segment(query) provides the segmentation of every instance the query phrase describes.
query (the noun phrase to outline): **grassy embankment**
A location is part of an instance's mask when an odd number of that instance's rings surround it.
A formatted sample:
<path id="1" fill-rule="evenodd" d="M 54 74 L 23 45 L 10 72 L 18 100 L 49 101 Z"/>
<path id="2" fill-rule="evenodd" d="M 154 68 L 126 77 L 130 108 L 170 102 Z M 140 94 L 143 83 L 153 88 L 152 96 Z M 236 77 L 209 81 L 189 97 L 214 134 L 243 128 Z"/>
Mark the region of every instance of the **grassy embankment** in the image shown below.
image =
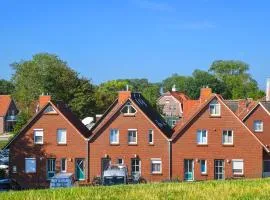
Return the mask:
<path id="1" fill-rule="evenodd" d="M 88 199 L 145 199 L 149 200 L 158 199 L 200 199 L 198 200 L 207 199 L 213 199 L 217 200 L 222 199 L 270 199 L 270 179 L 257 179 L 253 180 L 221 181 L 196 182 L 190 183 L 164 183 L 156 184 L 134 185 L 127 185 L 108 187 L 82 187 L 67 189 L 43 190 L 34 190 L 14 192 L 10 192 L 0 193 L 0 199 L 3 200 L 7 199 L 12 200 L 26 199 L 29 200 L 54 199 L 67 200 L 81 199 L 79 200 Z"/>

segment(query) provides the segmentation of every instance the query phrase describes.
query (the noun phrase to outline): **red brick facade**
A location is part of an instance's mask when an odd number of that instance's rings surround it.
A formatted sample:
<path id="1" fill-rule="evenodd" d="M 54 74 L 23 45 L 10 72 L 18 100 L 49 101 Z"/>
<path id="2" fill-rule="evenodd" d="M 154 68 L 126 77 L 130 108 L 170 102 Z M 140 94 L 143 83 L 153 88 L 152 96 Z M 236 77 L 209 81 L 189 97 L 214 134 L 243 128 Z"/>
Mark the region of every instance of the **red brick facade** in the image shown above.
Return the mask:
<path id="1" fill-rule="evenodd" d="M 10 145 L 10 172 L 11 178 L 14 178 L 23 188 L 33 188 L 48 187 L 49 181 L 47 180 L 46 163 L 46 158 L 52 158 L 56 159 L 56 173 L 60 171 L 60 158 L 66 158 L 67 162 L 67 173 L 75 173 L 75 158 L 81 158 L 85 159 L 85 166 L 87 161 L 87 144 L 88 142 L 74 126 L 57 110 L 57 114 L 47 114 L 41 113 L 30 123 L 25 132 L 21 132 Z M 36 158 L 36 173 L 25 173 L 25 158 Z M 57 143 L 57 129 L 66 129 L 67 140 L 66 144 L 61 145 Z M 43 144 L 34 144 L 34 129 L 43 129 Z M 15 166 L 17 172 L 12 171 Z"/>
<path id="2" fill-rule="evenodd" d="M 236 116 L 226 106 L 219 98 L 219 102 L 221 106 L 221 116 L 215 117 L 211 117 L 209 111 L 209 107 L 207 104 L 192 121 L 189 125 L 185 127 L 173 141 L 172 146 L 172 178 L 177 178 L 184 181 L 184 159 L 192 159 L 194 163 L 194 180 L 205 180 L 214 179 L 214 175 L 215 171 L 214 166 L 214 160 L 219 159 L 224 160 L 224 179 L 239 177 L 232 174 L 232 159 L 242 159 L 244 162 L 244 172 L 243 177 L 249 178 L 260 177 L 262 176 L 262 162 L 263 150 L 262 146 Z M 222 136 L 223 130 L 233 130 L 233 145 L 222 145 Z M 197 130 L 207 130 L 207 145 L 197 145 Z M 200 160 L 207 160 L 207 174 L 202 174 L 200 170 Z"/>

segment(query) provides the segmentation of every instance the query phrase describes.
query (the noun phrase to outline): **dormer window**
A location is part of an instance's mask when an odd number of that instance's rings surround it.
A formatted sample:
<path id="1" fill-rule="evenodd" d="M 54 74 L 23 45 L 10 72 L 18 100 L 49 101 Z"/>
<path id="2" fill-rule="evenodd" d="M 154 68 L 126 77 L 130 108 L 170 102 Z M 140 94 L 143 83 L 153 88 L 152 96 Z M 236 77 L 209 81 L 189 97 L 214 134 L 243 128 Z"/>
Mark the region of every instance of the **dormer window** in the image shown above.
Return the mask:
<path id="1" fill-rule="evenodd" d="M 221 114 L 221 108 L 220 104 L 216 101 L 213 101 L 209 106 L 210 116 L 215 116 L 213 117 L 217 116 L 220 116 Z"/>
<path id="2" fill-rule="evenodd" d="M 254 123 L 253 127 L 254 125 L 254 131 L 257 132 L 263 132 L 263 121 L 259 120 L 255 120 Z"/>
<path id="3" fill-rule="evenodd" d="M 128 102 L 123 108 L 121 111 L 121 113 L 123 113 L 125 115 L 135 115 L 136 111 L 137 112 L 135 108 L 132 106 L 130 102 Z"/>

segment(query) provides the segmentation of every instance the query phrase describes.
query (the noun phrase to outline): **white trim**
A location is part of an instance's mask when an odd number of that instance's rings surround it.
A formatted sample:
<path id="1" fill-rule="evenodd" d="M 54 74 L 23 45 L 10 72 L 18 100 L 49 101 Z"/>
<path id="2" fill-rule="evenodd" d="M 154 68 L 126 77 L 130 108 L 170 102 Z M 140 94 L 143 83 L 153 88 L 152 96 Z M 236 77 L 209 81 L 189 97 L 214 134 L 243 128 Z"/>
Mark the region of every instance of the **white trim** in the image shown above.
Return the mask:
<path id="1" fill-rule="evenodd" d="M 124 159 L 122 158 L 117 158 L 117 164 L 123 165 L 124 163 Z M 119 163 L 119 160 L 122 160 L 122 163 Z"/>
<path id="2" fill-rule="evenodd" d="M 125 104 L 120 111 L 124 116 L 133 116 L 137 113 L 137 109 L 135 108 L 134 107 L 131 103 L 132 102 L 126 102 Z M 122 112 L 122 110 L 126 107 L 128 106 L 128 107 L 131 107 L 136 111 L 134 113 L 130 113 L 130 112 L 129 108 L 128 108 L 128 112 L 126 113 Z M 128 104 L 129 103 L 131 104 Z"/>
<path id="3" fill-rule="evenodd" d="M 208 143 L 208 131 L 205 129 L 198 129 L 196 133 L 197 135 L 196 134 L 197 140 L 197 144 L 200 145 L 207 145 Z M 198 143 L 198 135 L 199 133 L 201 138 L 202 136 L 202 134 L 205 130 L 206 134 L 206 143 L 205 143 L 199 141 Z"/>
<path id="4" fill-rule="evenodd" d="M 155 144 L 154 143 L 154 130 L 152 129 L 148 129 L 148 143 L 151 145 Z M 150 131 L 151 131 L 152 138 L 152 142 L 149 141 Z"/>
<path id="5" fill-rule="evenodd" d="M 225 145 L 233 145 L 234 143 L 234 131 L 230 129 L 223 129 L 222 132 L 222 144 Z M 228 134 L 228 132 L 231 132 L 232 134 L 231 138 L 232 136 L 232 142 L 231 143 L 227 142 L 224 142 L 224 132 Z"/>
<path id="6" fill-rule="evenodd" d="M 253 128 L 254 132 L 259 133 L 263 132 L 264 128 L 264 125 L 263 120 L 254 120 L 253 123 Z M 257 122 L 261 122 L 260 128 L 262 129 L 254 129 L 258 126 L 255 126 L 256 121 Z"/>
<path id="7" fill-rule="evenodd" d="M 60 163 L 61 167 L 60 168 L 61 173 L 66 173 L 67 171 L 67 158 L 61 158 Z M 62 170 L 62 165 L 64 159 L 65 161 L 65 170 Z"/>
<path id="8" fill-rule="evenodd" d="M 128 129 L 128 144 L 132 144 L 130 145 L 134 144 L 137 144 L 138 138 L 138 133 L 137 129 Z M 131 132 L 135 132 L 136 134 L 136 138 L 135 136 L 136 140 L 135 142 L 130 142 L 129 139 L 129 133 Z"/>
<path id="9" fill-rule="evenodd" d="M 42 129 L 34 129 L 33 136 L 34 134 L 34 144 L 44 144 L 44 130 Z M 38 137 L 42 137 L 42 141 L 38 142 L 36 140 L 36 135 Z M 39 132 L 39 134 L 36 133 Z"/>
<path id="10" fill-rule="evenodd" d="M 151 158 L 151 173 L 154 174 L 162 174 L 162 160 L 159 158 Z M 152 164 L 160 164 L 160 171 L 153 171 L 152 166 Z"/>
<path id="11" fill-rule="evenodd" d="M 221 115 L 221 106 L 219 102 L 215 103 L 210 102 L 209 107 L 209 112 L 210 116 L 215 117 L 220 117 Z M 218 106 L 219 108 L 219 113 L 217 114 L 211 114 L 211 106 Z"/>
<path id="12" fill-rule="evenodd" d="M 201 174 L 207 174 L 207 160 L 205 159 L 201 159 L 200 162 L 200 170 Z M 201 162 L 204 161 L 205 161 L 205 172 L 202 172 L 201 169 Z"/>
<path id="13" fill-rule="evenodd" d="M 110 144 L 119 144 L 119 139 L 120 135 L 119 137 L 120 133 L 119 129 L 113 128 L 111 128 L 109 134 L 109 140 Z M 111 134 L 113 130 L 116 131 L 117 131 L 117 141 L 111 141 Z"/>
<path id="14" fill-rule="evenodd" d="M 56 134 L 57 138 L 57 144 L 67 144 L 67 129 L 65 128 L 58 128 L 57 131 L 57 136 Z M 64 141 L 59 141 L 59 139 L 58 134 L 61 133 L 59 131 L 64 131 L 65 133 L 65 137 Z M 64 132 L 61 132 L 62 133 Z"/>
<path id="15" fill-rule="evenodd" d="M 232 159 L 232 173 L 235 175 L 243 175 L 244 173 L 244 160 L 242 159 Z M 243 164 L 242 168 L 242 172 L 233 172 L 234 169 L 233 162 L 242 162 L 242 166 Z"/>

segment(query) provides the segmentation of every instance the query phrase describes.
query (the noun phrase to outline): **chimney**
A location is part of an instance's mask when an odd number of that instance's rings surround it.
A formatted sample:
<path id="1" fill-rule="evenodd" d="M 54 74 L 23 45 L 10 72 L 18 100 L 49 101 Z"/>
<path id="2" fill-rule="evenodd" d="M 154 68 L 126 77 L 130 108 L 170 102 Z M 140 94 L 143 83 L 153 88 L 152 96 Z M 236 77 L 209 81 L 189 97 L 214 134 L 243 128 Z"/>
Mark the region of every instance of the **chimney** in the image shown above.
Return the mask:
<path id="1" fill-rule="evenodd" d="M 49 95 L 41 95 L 39 98 L 39 106 L 38 104 L 40 110 L 42 108 L 50 101 L 51 101 L 51 96 Z"/>
<path id="2" fill-rule="evenodd" d="M 211 98 L 212 93 L 212 89 L 208 87 L 203 87 L 202 89 L 201 87 L 200 94 L 200 99 L 202 103 L 208 100 L 209 98 L 210 96 Z"/>
<path id="3" fill-rule="evenodd" d="M 267 79 L 266 93 L 266 101 L 270 101 L 270 78 Z"/>
<path id="4" fill-rule="evenodd" d="M 118 101 L 120 104 L 124 103 L 127 99 L 131 97 L 131 91 L 119 91 L 118 94 Z"/>

